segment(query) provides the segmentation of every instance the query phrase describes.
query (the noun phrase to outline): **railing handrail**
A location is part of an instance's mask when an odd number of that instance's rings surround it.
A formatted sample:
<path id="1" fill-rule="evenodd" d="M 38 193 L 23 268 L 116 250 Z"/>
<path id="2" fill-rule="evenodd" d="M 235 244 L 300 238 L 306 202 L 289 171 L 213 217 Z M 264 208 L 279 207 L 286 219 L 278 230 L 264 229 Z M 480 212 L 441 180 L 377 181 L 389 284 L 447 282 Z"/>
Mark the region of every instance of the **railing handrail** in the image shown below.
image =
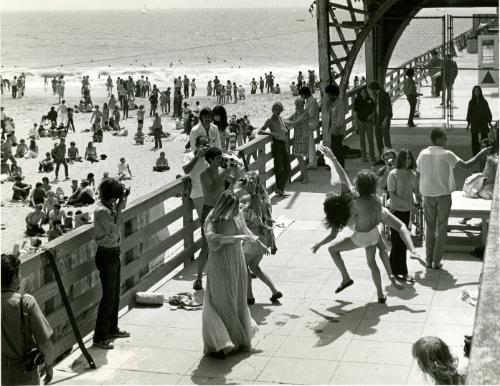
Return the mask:
<path id="1" fill-rule="evenodd" d="M 467 384 L 500 384 L 500 373 L 499 369 L 500 357 L 500 325 L 499 321 L 500 311 L 500 294 L 499 290 L 500 276 L 500 256 L 499 252 L 500 246 L 499 233 L 500 205 L 499 188 L 500 170 L 497 169 L 496 179 L 489 222 L 488 236 L 483 259 L 483 266 L 478 300 L 476 308 L 475 322 L 467 376 L 466 378 Z"/>

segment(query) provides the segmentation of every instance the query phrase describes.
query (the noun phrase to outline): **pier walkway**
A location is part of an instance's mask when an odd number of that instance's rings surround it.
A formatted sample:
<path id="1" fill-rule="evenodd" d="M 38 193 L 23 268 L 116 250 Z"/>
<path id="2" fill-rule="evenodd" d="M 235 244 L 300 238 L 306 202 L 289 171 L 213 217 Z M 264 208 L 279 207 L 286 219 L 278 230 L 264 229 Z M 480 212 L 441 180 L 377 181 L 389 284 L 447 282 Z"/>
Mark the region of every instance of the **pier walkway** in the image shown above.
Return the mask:
<path id="1" fill-rule="evenodd" d="M 338 295 L 333 292 L 342 279 L 325 247 L 314 256 L 310 249 L 314 242 L 323 238 L 327 232 L 323 225 L 322 201 L 328 189 L 329 172 L 324 168 L 310 173 L 310 183 L 305 185 L 294 183 L 289 187 L 290 197 L 279 201 L 273 198 L 273 216 L 294 220 L 277 238 L 278 253 L 263 259 L 262 266 L 284 295 L 280 305 L 271 304 L 269 290 L 258 280 L 253 280 L 256 303 L 250 310 L 260 329 L 253 341 L 255 352 L 234 354 L 222 360 L 203 356 L 202 325 L 202 311 L 172 310 L 167 303 L 160 307 L 134 308 L 120 317 L 120 327 L 132 333 L 131 338 L 116 340 L 114 350 L 89 349 L 99 368 L 90 370 L 78 349 L 55 367 L 54 382 L 68 384 L 259 384 L 282 383 L 305 384 L 419 384 L 426 383 L 411 355 L 411 344 L 424 335 L 435 335 L 447 342 L 460 360 L 461 367 L 468 365 L 462 353 L 463 336 L 472 334 L 476 309 L 461 300 L 463 290 L 477 292 L 482 262 L 469 255 L 468 251 L 446 253 L 442 270 L 427 269 L 417 260 L 409 260 L 409 270 L 416 278 L 416 283 L 401 290 L 394 289 L 384 273 L 383 282 L 388 298 L 386 306 L 379 304 L 362 249 L 342 254 L 355 284 Z M 183 291 L 190 291 L 197 268 L 192 264 L 155 289 L 167 297 Z M 397 149 L 403 144 L 417 143 L 422 147 L 427 146 L 430 128 L 394 128 L 393 137 Z M 470 152 L 463 129 L 457 129 L 457 135 L 449 135 L 452 148 L 460 155 Z M 358 160 L 348 160 L 348 172 L 351 176 L 367 165 Z"/>

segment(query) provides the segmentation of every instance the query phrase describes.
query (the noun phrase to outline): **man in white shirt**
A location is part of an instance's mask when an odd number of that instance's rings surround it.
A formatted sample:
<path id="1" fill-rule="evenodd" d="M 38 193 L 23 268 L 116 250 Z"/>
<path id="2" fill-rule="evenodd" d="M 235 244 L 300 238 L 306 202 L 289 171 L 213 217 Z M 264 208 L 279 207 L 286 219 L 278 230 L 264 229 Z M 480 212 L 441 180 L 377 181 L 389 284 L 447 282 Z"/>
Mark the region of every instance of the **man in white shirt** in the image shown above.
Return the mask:
<path id="1" fill-rule="evenodd" d="M 200 120 L 199 124 L 192 128 L 190 135 L 190 145 L 193 150 L 196 145 L 196 138 L 201 135 L 203 135 L 207 137 L 209 141 L 209 146 L 218 148 L 222 150 L 220 135 L 217 126 L 211 123 L 212 117 L 212 111 L 208 108 L 203 108 L 200 112 Z"/>
<path id="2" fill-rule="evenodd" d="M 441 261 L 446 243 L 448 220 L 452 204 L 451 193 L 457 189 L 454 177 L 454 167 L 469 169 L 475 165 L 478 159 L 482 158 L 491 152 L 491 147 L 484 149 L 469 161 L 464 161 L 451 151 L 444 149 L 447 139 L 445 131 L 440 128 L 434 128 L 431 133 L 431 140 L 433 145 L 421 151 L 417 159 L 417 170 L 419 174 L 419 189 L 424 199 L 424 203 L 426 230 L 425 234 L 426 246 L 426 259 L 427 267 L 438 269 L 442 267 Z"/>

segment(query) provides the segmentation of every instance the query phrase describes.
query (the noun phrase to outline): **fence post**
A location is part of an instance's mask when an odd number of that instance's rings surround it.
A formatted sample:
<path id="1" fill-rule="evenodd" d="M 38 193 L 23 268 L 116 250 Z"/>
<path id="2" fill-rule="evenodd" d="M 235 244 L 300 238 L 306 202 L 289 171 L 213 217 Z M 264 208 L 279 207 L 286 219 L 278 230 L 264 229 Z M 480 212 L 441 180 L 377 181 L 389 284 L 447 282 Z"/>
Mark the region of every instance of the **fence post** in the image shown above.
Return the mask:
<path id="1" fill-rule="evenodd" d="M 183 181 L 182 203 L 183 207 L 183 226 L 184 228 L 193 222 L 193 203 L 189 196 L 190 190 L 190 179 L 186 178 Z M 184 231 L 184 249 L 186 250 L 194 244 L 194 229 L 188 232 Z M 184 262 L 185 267 L 194 260 L 194 252 L 190 253 Z"/>

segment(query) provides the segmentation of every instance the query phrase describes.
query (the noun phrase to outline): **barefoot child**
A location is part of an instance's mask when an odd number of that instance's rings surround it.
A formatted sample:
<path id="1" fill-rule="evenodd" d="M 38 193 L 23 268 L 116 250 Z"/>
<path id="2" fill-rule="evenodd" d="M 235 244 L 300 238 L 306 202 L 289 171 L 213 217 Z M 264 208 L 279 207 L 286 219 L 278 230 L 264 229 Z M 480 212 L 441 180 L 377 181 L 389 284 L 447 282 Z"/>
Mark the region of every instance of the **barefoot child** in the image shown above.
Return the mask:
<path id="1" fill-rule="evenodd" d="M 334 293 L 338 293 L 353 284 L 339 252 L 360 248 L 365 248 L 367 260 L 377 292 L 378 302 L 384 304 L 387 300 L 382 290 L 381 275 L 375 260 L 376 247 L 382 248 L 381 257 L 391 282 L 398 288 L 402 288 L 397 283 L 391 270 L 389 260 L 377 226 L 382 222 L 397 230 L 413 255 L 417 255 L 411 239 L 410 234 L 406 226 L 383 207 L 376 197 L 377 178 L 375 174 L 369 170 L 360 171 L 355 179 L 356 189 L 353 188 L 347 176 L 330 149 L 322 146 L 318 149 L 324 154 L 326 159 L 331 163 L 332 179 L 336 193 L 328 194 L 324 203 L 324 208 L 328 225 L 332 228 L 332 233 L 312 248 L 314 254 L 323 244 L 333 241 L 328 249 L 334 261 L 342 276 L 342 282 Z M 339 230 L 347 225 L 354 230 L 352 235 L 339 240 L 335 240 Z"/>

